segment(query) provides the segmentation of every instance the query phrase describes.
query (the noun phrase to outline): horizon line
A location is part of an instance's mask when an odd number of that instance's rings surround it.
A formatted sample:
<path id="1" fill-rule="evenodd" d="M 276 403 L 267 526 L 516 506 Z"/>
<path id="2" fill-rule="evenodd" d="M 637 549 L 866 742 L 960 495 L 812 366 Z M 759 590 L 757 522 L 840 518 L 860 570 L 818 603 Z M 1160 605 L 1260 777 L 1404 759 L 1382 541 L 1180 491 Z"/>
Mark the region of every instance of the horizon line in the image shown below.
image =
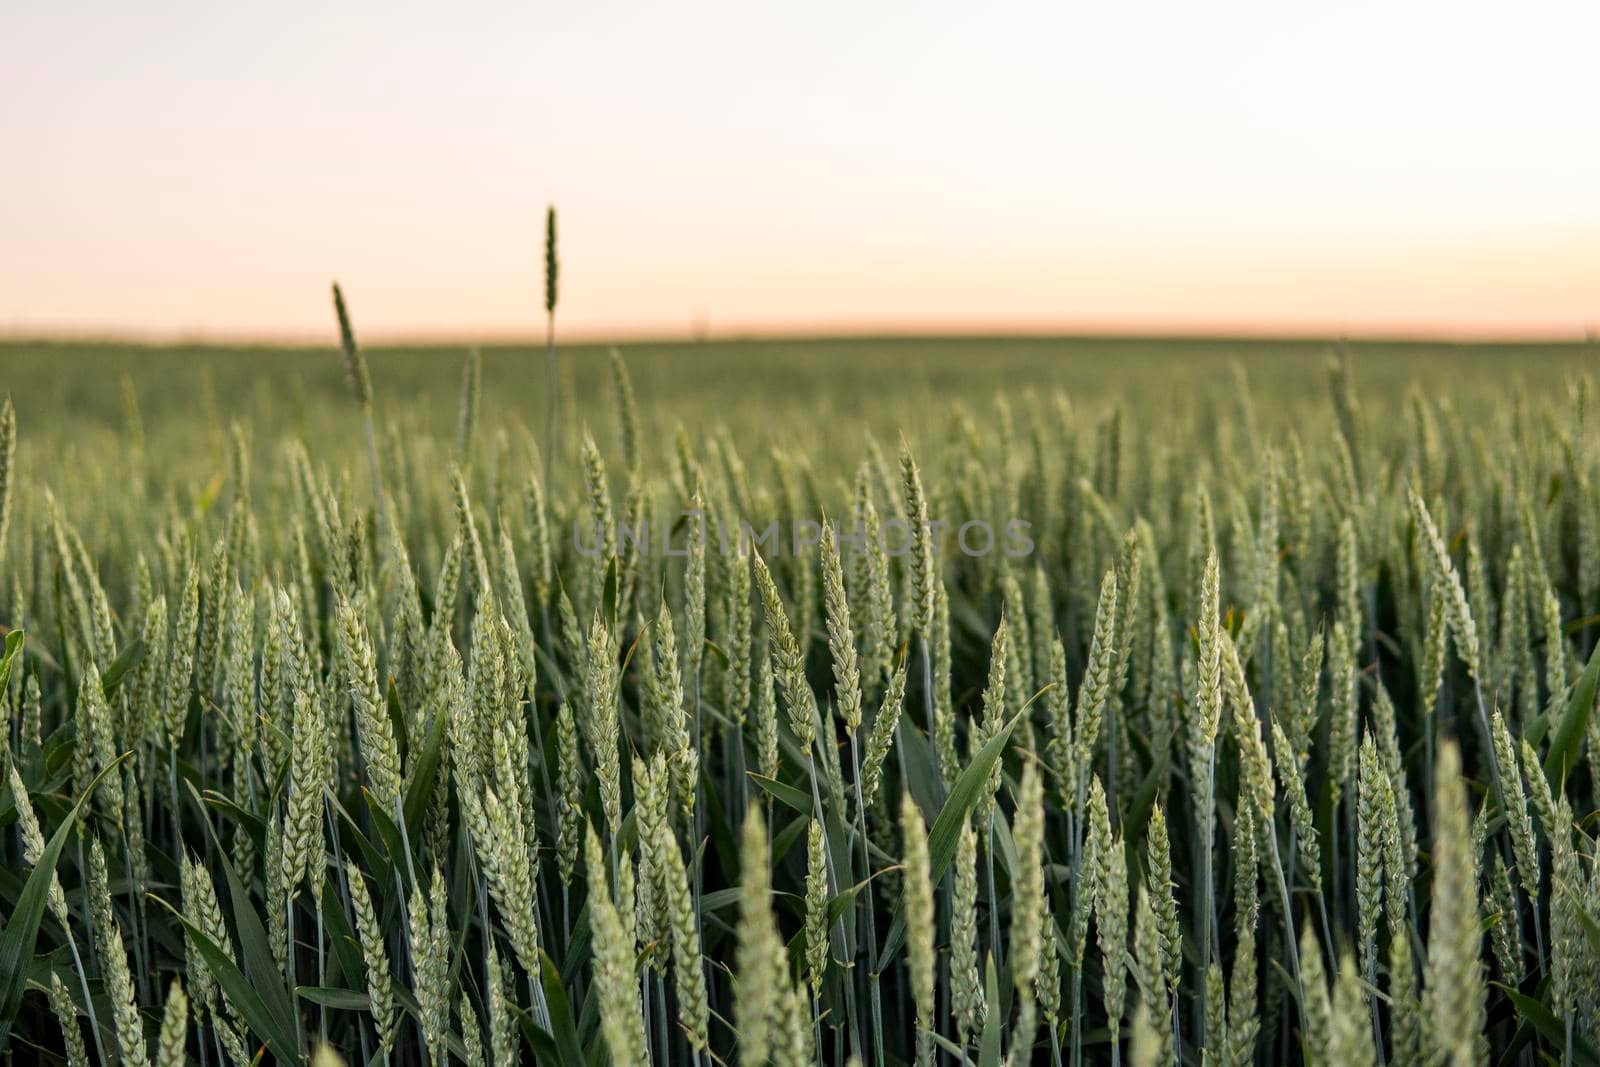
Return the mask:
<path id="1" fill-rule="evenodd" d="M 609 329 L 582 325 L 563 330 L 557 317 L 556 348 L 597 347 L 620 344 L 666 346 L 784 342 L 998 340 L 1159 340 L 1331 343 L 1482 345 L 1582 345 L 1600 342 L 1600 324 L 1590 321 L 1564 327 L 1553 324 L 1453 324 L 1397 320 L 1389 323 L 1357 324 L 1317 321 L 1279 323 L 1269 320 L 1221 321 L 1189 320 L 1162 321 L 1088 320 L 1005 325 L 955 321 L 940 323 L 875 322 L 732 326 L 719 330 L 654 326 Z M 0 343 L 8 346 L 84 344 L 155 348 L 338 348 L 337 330 L 261 330 L 196 327 L 180 329 L 117 326 L 93 327 L 0 323 Z M 522 327 L 389 329 L 359 330 L 356 335 L 365 349 L 389 349 L 419 347 L 545 347 L 543 329 Z"/>

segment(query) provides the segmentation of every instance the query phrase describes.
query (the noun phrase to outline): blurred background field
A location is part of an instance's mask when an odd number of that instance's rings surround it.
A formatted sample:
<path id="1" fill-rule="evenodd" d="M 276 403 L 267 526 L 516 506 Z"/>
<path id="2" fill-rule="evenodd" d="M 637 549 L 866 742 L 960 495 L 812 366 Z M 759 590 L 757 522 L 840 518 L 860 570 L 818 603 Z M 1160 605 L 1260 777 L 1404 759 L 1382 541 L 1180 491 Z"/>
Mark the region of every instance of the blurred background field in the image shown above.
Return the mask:
<path id="1" fill-rule="evenodd" d="M 864 338 L 621 345 L 637 393 L 646 449 L 670 449 L 674 429 L 725 429 L 744 450 L 775 442 L 806 450 L 820 470 L 834 452 L 848 477 L 868 429 L 890 443 L 901 429 L 914 438 L 947 430 L 953 403 L 982 413 L 999 393 L 1063 395 L 1081 412 L 1134 411 L 1151 430 L 1214 417 L 1207 404 L 1232 406 L 1242 370 L 1262 431 L 1298 429 L 1304 439 L 1329 419 L 1324 364 L 1333 345 L 1318 341 L 1104 338 Z M 185 482 L 207 464 L 223 469 L 223 435 L 232 420 L 252 425 L 258 449 L 287 433 L 325 442 L 330 455 L 358 443 L 360 433 L 337 349 L 136 345 L 76 342 L 0 343 L 0 372 L 23 424 L 20 462 L 124 449 L 138 433 Z M 1363 343 L 1353 345 L 1358 398 L 1381 436 L 1413 388 L 1457 408 L 1555 389 L 1596 359 L 1596 346 L 1580 344 Z M 378 418 L 447 437 L 455 428 L 466 345 L 369 348 Z M 482 419 L 487 426 L 542 426 L 546 358 L 542 346 L 482 347 Z M 614 433 L 607 346 L 560 347 L 565 416 L 589 427 L 604 448 Z"/>

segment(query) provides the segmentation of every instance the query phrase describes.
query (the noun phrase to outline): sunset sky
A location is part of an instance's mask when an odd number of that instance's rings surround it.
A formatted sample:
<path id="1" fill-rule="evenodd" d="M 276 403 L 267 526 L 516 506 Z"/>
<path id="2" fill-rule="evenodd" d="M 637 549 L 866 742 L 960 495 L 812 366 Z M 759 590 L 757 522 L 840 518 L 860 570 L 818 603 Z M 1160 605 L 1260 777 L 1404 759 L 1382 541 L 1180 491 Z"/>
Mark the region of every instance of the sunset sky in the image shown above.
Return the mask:
<path id="1" fill-rule="evenodd" d="M 0 19 L 0 334 L 126 334 L 149 338 L 332 339 L 327 282 L 341 280 L 363 336 L 489 338 L 542 332 L 540 239 L 546 202 L 562 212 L 562 331 L 572 337 L 757 333 L 1118 330 L 1578 335 L 1600 319 L 1600 100 L 1594 57 L 1600 6 L 1586 3 L 1187 3 L 755 2 L 245 3 L 156 2 L 149 4 L 11 4 Z"/>

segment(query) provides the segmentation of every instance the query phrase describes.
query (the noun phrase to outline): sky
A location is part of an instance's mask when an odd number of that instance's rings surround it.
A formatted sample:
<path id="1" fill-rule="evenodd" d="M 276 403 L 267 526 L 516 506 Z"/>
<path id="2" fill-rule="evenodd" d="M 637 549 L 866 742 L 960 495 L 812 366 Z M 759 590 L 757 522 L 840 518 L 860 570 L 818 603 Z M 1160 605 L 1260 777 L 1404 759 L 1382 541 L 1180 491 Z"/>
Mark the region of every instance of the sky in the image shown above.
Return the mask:
<path id="1" fill-rule="evenodd" d="M 541 229 L 547 202 L 561 213 L 561 337 L 609 338 L 875 332 L 1209 332 L 1581 336 L 1600 322 L 1600 126 L 1593 58 L 1600 4 L 1253 0 L 1002 3 L 939 0 L 627 3 L 605 0 L 434 4 L 119 2 L 9 5 L 0 16 L 0 335 L 125 335 L 150 339 L 332 340 L 328 282 L 341 281 L 362 337 L 498 339 L 543 334 Z"/>

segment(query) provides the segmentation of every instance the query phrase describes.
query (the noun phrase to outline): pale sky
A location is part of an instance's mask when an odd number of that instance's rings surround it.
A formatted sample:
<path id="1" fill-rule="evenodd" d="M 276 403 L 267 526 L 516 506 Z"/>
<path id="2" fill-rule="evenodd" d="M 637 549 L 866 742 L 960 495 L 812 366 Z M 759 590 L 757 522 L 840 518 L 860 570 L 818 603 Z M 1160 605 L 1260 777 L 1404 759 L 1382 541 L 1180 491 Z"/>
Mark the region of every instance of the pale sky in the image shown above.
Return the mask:
<path id="1" fill-rule="evenodd" d="M 769 332 L 1118 329 L 1579 334 L 1600 316 L 1600 89 L 1594 68 L 1600 9 L 1595 3 L 1261 2 L 743 2 L 274 3 L 8 4 L 0 11 L 0 332 L 333 339 L 326 285 L 340 279 L 363 337 L 494 337 L 542 332 L 541 230 L 547 201 L 561 211 L 563 284 L 559 324 L 568 336 L 685 336 L 699 320 L 716 336 Z"/>

